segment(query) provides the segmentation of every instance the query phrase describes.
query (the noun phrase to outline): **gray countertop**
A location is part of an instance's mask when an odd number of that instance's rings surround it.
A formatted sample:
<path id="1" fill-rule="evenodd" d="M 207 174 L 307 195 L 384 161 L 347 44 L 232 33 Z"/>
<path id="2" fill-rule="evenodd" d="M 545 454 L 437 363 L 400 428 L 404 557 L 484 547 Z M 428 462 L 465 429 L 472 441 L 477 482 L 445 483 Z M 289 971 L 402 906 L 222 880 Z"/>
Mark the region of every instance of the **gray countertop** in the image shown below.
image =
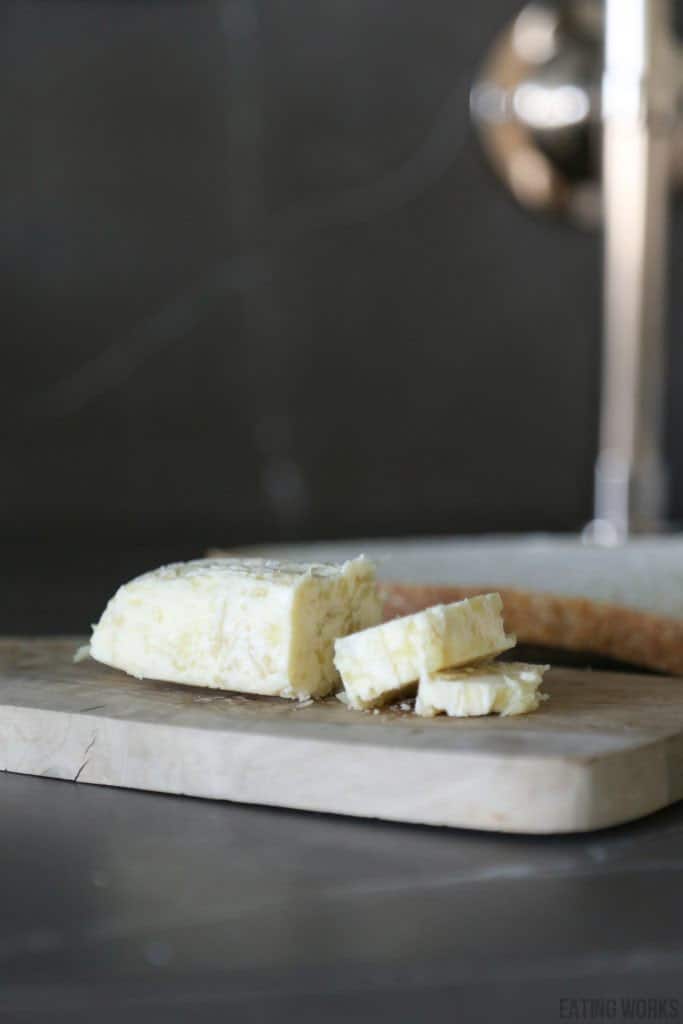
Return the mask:
<path id="1" fill-rule="evenodd" d="M 393 1020 L 550 1021 L 566 1019 L 623 1019 L 627 1016 L 570 1018 L 576 999 L 676 998 L 683 1014 L 683 887 L 683 805 L 635 824 L 585 836 L 535 838 L 404 826 L 115 790 L 5 774 L 0 777 L 2 913 L 0 917 L 0 1021 L 279 1021 L 318 1022 Z"/>

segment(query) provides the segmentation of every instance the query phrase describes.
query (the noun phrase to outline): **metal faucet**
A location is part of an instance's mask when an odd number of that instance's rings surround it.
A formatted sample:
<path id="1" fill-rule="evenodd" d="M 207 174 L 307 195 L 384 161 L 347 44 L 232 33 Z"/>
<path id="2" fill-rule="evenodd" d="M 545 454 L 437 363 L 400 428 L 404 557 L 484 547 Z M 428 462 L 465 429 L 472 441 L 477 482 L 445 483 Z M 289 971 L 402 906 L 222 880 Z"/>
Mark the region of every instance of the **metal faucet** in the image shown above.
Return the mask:
<path id="1" fill-rule="evenodd" d="M 471 93 L 471 109 L 483 144 L 497 170 L 522 204 L 564 215 L 583 225 L 604 223 L 603 338 L 599 444 L 595 470 L 594 516 L 584 535 L 597 543 L 617 544 L 633 532 L 659 529 L 666 513 L 666 468 L 662 452 L 669 205 L 672 182 L 683 180 L 683 125 L 677 115 L 683 59 L 673 31 L 671 0 L 565 0 L 559 3 L 529 3 L 495 42 Z"/>

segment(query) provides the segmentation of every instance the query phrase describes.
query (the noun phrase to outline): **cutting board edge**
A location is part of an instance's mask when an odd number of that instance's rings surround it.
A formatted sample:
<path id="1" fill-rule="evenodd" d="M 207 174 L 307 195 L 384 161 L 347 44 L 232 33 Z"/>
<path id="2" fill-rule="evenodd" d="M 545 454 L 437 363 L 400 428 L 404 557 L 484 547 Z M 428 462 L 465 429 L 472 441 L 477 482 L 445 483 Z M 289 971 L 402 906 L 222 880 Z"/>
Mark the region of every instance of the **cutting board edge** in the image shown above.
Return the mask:
<path id="1" fill-rule="evenodd" d="M 142 741 L 143 724 L 91 715 L 5 706 L 0 726 L 0 770 L 91 784 L 397 822 L 518 834 L 552 835 L 594 831 L 639 819 L 683 797 L 682 791 L 672 792 L 670 751 L 683 758 L 683 737 L 674 737 L 676 744 L 647 743 L 635 750 L 610 752 L 586 759 L 521 757 L 515 760 L 515 779 L 510 779 L 509 765 L 502 756 L 422 750 L 406 751 L 398 779 L 388 748 L 364 744 L 364 757 L 349 761 L 347 745 L 333 741 L 327 745 L 326 772 L 339 783 L 358 788 L 355 802 L 340 787 L 336 793 L 321 787 L 316 795 L 307 781 L 319 773 L 319 742 L 305 737 L 264 737 L 259 734 L 210 734 L 197 749 L 197 730 L 187 726 L 179 730 L 159 723 Z M 295 781 L 286 795 L 268 783 L 268 772 L 258 774 L 265 743 L 272 761 L 270 775 L 281 786 L 288 770 Z M 482 784 L 489 801 L 474 800 L 467 790 L 470 778 Z M 24 733 L 23 755 L 12 751 L 12 741 L 18 731 Z M 401 805 L 402 787 L 411 787 L 412 811 Z M 378 770 L 385 786 L 373 790 L 373 772 Z M 45 716 L 56 719 L 59 729 L 46 729 Z M 528 817 L 532 806 L 545 808 L 545 812 Z M 315 774 L 302 770 L 308 762 Z M 633 785 L 625 791 L 624 779 Z"/>

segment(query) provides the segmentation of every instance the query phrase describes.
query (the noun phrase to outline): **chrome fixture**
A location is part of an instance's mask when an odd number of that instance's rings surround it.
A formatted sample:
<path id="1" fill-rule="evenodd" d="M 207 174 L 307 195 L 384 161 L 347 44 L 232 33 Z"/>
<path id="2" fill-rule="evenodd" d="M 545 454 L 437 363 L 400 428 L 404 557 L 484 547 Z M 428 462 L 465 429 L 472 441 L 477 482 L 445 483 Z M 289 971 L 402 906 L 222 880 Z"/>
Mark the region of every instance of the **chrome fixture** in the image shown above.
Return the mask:
<path id="1" fill-rule="evenodd" d="M 471 93 L 471 109 L 483 146 L 497 171 L 522 205 L 553 213 L 585 226 L 604 225 L 604 283 L 602 377 L 599 449 L 595 473 L 594 518 L 586 533 L 598 543 L 618 543 L 634 531 L 658 529 L 666 510 L 666 472 L 661 448 L 669 199 L 672 186 L 683 182 L 683 118 L 678 114 L 683 82 L 683 53 L 673 33 L 671 0 L 562 0 L 556 3 L 529 3 L 495 41 Z"/>

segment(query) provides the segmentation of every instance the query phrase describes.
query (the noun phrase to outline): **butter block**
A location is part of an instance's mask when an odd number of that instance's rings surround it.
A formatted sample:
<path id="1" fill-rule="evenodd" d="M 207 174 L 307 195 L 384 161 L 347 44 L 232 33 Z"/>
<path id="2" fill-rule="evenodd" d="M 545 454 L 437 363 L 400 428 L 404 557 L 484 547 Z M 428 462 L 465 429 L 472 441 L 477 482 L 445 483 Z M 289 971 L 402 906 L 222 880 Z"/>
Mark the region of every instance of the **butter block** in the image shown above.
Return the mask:
<path id="1" fill-rule="evenodd" d="M 543 676 L 550 666 L 510 662 L 496 662 L 456 669 L 447 669 L 431 674 L 425 674 L 420 678 L 415 706 L 415 714 L 427 717 L 443 714 L 455 717 L 481 716 L 496 713 L 504 716 L 523 714 L 535 711 L 547 696 L 539 691 Z"/>
<path id="2" fill-rule="evenodd" d="M 373 564 L 361 556 L 340 565 L 286 563 L 256 558 L 223 558 L 199 560 L 165 566 L 141 576 L 122 586 L 110 601 L 91 637 L 90 652 L 94 659 L 138 677 L 303 700 L 326 695 L 339 681 L 333 661 L 334 639 L 380 622 L 381 610 Z"/>
<path id="3" fill-rule="evenodd" d="M 506 635 L 502 617 L 502 599 L 494 592 L 446 605 L 438 605 L 408 616 L 396 619 L 337 640 L 335 644 L 335 663 L 344 684 L 349 706 L 360 709 L 367 709 L 415 692 L 419 676 L 451 666 L 461 666 L 478 660 L 489 659 L 515 645 L 515 637 Z"/>

